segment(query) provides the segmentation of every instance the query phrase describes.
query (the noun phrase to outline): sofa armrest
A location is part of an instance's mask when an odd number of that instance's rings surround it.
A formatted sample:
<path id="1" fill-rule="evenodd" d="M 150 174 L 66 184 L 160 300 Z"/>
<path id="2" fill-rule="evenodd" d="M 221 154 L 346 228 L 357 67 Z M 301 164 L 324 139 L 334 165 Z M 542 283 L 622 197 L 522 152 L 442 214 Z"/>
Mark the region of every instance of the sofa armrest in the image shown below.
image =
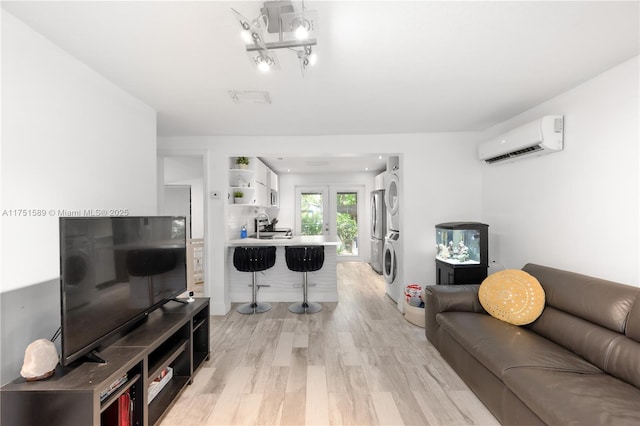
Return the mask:
<path id="1" fill-rule="evenodd" d="M 452 311 L 465 312 L 484 313 L 485 311 L 480 303 L 478 296 L 479 284 L 471 285 L 439 285 L 427 286 L 425 289 L 425 333 L 428 339 L 438 348 L 437 337 L 439 327 L 436 318 L 438 313 Z"/>
<path id="2" fill-rule="evenodd" d="M 427 302 L 431 301 L 433 304 L 432 308 L 435 314 L 448 311 L 471 312 L 480 313 L 485 312 L 478 299 L 479 284 L 471 285 L 434 285 L 426 287 L 425 291 Z"/>

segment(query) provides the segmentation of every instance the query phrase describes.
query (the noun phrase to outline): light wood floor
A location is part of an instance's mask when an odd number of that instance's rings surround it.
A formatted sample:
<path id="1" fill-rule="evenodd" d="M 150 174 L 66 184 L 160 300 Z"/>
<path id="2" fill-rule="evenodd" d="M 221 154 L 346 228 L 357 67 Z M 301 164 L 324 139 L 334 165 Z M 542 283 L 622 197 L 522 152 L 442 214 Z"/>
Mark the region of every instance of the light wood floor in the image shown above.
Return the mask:
<path id="1" fill-rule="evenodd" d="M 288 303 L 276 303 L 268 313 L 254 315 L 242 315 L 232 310 L 227 316 L 211 316 L 211 358 L 197 374 L 192 385 L 185 390 L 161 422 L 161 426 L 194 425 L 499 425 L 497 421 L 450 368 L 426 339 L 423 329 L 406 321 L 385 293 L 383 278 L 373 272 L 367 263 L 338 263 L 338 279 L 339 303 L 325 303 L 322 312 L 311 315 L 297 315 L 288 312 Z"/>

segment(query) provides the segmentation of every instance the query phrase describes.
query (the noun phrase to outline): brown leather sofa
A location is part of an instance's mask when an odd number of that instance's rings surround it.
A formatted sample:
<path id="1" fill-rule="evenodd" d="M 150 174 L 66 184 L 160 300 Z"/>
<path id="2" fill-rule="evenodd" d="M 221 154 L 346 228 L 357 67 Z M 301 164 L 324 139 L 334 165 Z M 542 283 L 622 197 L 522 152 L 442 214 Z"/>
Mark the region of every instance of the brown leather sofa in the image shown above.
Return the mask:
<path id="1" fill-rule="evenodd" d="M 425 330 L 427 338 L 500 422 L 507 425 L 640 425 L 640 288 L 625 285 L 534 264 L 526 264 L 523 270 L 536 277 L 545 291 L 546 305 L 540 317 L 530 325 L 518 327 L 496 319 L 486 314 L 478 299 L 478 285 L 439 285 L 426 287 Z"/>

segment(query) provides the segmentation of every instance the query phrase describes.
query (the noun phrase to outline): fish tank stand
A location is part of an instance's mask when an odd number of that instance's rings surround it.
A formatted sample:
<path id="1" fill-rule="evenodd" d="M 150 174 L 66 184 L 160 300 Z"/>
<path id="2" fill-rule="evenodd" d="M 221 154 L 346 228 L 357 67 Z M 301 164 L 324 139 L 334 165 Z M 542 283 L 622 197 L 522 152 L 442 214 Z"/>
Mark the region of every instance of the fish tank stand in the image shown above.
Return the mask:
<path id="1" fill-rule="evenodd" d="M 488 263 L 488 225 L 476 222 L 449 222 L 436 225 L 436 284 L 441 285 L 472 284 L 479 284 L 487 277 Z"/>

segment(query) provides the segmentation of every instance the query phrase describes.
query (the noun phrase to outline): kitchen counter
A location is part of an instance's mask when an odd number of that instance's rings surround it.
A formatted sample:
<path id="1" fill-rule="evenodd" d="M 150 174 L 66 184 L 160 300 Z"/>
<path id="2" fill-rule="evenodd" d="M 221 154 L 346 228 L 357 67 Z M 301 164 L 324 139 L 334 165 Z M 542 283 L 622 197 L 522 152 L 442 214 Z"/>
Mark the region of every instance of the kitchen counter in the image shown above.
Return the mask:
<path id="1" fill-rule="evenodd" d="M 337 246 L 341 241 L 337 238 L 322 236 L 294 236 L 290 238 L 279 237 L 277 236 L 271 239 L 261 239 L 253 238 L 235 239 L 228 241 L 228 247 L 247 246 L 289 246 L 310 245 L 314 245 Z"/>
<path id="2" fill-rule="evenodd" d="M 250 246 L 277 246 L 275 266 L 263 272 L 257 273 L 257 284 L 268 286 L 260 288 L 257 297 L 258 302 L 302 302 L 303 296 L 301 285 L 303 281 L 303 274 L 289 270 L 286 264 L 285 255 L 285 246 L 315 245 L 325 245 L 325 259 L 322 269 L 308 273 L 309 292 L 308 296 L 309 301 L 320 302 L 338 302 L 336 265 L 337 259 L 336 246 L 340 243 L 339 239 L 322 236 L 294 236 L 290 238 L 263 239 L 249 238 L 229 240 L 227 244 L 227 269 L 231 303 L 245 303 L 251 301 L 251 287 L 252 277 L 251 273 L 237 271 L 233 264 L 233 255 L 235 247 Z"/>

